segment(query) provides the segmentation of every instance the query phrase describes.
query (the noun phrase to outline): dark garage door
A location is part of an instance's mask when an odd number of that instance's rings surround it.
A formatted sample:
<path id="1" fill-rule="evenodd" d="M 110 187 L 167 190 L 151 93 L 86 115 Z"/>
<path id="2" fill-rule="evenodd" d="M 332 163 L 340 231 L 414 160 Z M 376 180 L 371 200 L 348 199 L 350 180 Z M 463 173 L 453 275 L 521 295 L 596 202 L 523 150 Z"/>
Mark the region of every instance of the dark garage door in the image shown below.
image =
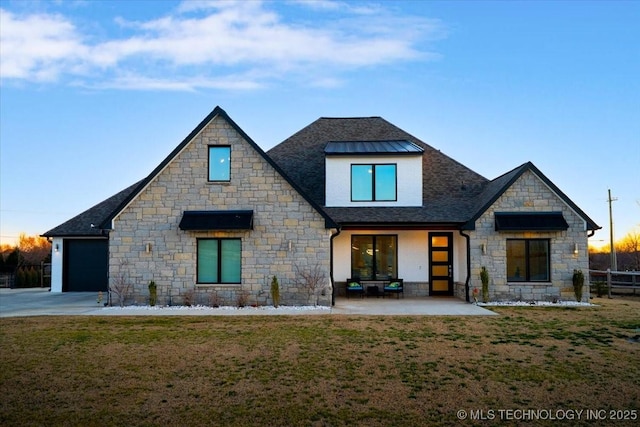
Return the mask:
<path id="1" fill-rule="evenodd" d="M 106 291 L 108 286 L 108 240 L 104 239 L 99 240 L 89 239 L 64 240 L 64 249 L 63 291 L 75 292 L 82 291 Z"/>

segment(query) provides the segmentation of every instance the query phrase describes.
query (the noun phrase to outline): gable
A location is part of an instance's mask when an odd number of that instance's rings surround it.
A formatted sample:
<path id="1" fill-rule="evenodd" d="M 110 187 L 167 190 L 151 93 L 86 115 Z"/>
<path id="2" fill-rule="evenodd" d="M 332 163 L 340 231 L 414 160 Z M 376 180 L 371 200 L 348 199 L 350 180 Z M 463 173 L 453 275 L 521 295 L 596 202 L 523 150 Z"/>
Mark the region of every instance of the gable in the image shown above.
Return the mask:
<path id="1" fill-rule="evenodd" d="M 502 214 L 504 224 L 505 215 L 520 214 L 515 216 L 521 220 L 525 217 L 531 232 L 548 226 L 559 230 L 568 228 L 587 231 L 600 228 L 589 218 L 554 185 L 531 164 L 528 163 L 495 180 L 503 185 L 500 189 L 488 187 L 493 193 L 486 203 L 473 219 L 466 224 L 464 229 L 471 230 L 482 227 L 496 229 L 499 218 Z M 561 214 L 562 219 L 558 218 L 558 214 Z"/>
<path id="2" fill-rule="evenodd" d="M 194 195 L 196 190 L 206 194 L 202 186 L 206 184 L 208 175 L 208 151 L 205 155 L 208 146 L 228 146 L 243 147 L 232 155 L 232 160 L 236 165 L 236 169 L 240 169 L 240 162 L 246 161 L 245 153 L 255 158 L 257 162 L 266 164 L 290 186 L 318 213 L 324 218 L 327 227 L 335 226 L 330 217 L 311 199 L 306 196 L 294 182 L 283 171 L 220 107 L 216 107 L 165 159 L 149 176 L 139 183 L 137 187 L 101 224 L 102 228 L 111 228 L 111 222 L 142 193 L 148 188 L 153 181 L 158 179 L 168 170 L 169 175 L 178 170 L 191 171 L 183 176 L 181 183 L 175 183 L 171 185 L 182 185 L 184 193 Z M 260 191 L 266 192 L 269 188 L 264 188 Z M 194 144 L 197 148 L 195 152 L 192 148 Z M 163 196 L 156 194 L 157 199 Z M 250 180 L 256 177 L 246 177 Z M 156 188 L 156 192 L 162 192 Z"/>
<path id="3" fill-rule="evenodd" d="M 471 218 L 461 229 L 466 230 L 476 230 L 476 221 L 489 210 L 500 210 L 503 206 L 500 201 L 506 199 L 510 201 L 505 205 L 503 210 L 520 212 L 529 210 L 542 211 L 567 211 L 579 219 L 583 226 L 584 230 L 594 231 L 601 228 L 590 218 L 536 167 L 530 161 L 490 181 L 485 187 L 483 192 L 478 195 L 475 206 L 475 213 Z M 556 209 L 551 209 L 554 205 Z"/>

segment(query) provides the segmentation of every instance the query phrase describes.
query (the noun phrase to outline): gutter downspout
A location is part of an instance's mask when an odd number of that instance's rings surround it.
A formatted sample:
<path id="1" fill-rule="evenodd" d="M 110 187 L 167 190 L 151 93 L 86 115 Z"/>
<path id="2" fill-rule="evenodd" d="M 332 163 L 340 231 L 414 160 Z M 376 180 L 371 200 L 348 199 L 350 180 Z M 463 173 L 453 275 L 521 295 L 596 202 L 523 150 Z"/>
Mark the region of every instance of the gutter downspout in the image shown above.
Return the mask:
<path id="1" fill-rule="evenodd" d="M 465 237 L 466 241 L 466 245 L 467 265 L 467 276 L 465 282 L 465 298 L 466 302 L 470 302 L 469 295 L 469 286 L 471 274 L 471 269 L 470 246 L 470 235 L 464 234 L 462 229 L 460 229 L 459 232 L 460 235 Z"/>
<path id="2" fill-rule="evenodd" d="M 332 287 L 332 297 L 331 306 L 335 306 L 335 298 L 336 290 L 333 272 L 334 272 L 334 240 L 341 232 L 341 228 L 337 226 L 336 232 L 331 235 L 330 240 L 330 279 Z"/>

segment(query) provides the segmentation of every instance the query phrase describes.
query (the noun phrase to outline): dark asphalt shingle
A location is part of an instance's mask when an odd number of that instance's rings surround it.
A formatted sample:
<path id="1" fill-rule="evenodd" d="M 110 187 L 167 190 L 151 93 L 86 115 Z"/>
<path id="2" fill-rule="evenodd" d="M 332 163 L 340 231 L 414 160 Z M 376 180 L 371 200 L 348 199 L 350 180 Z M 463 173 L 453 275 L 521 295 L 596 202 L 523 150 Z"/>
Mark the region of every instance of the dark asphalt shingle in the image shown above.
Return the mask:
<path id="1" fill-rule="evenodd" d="M 464 223 L 474 214 L 475 199 L 484 189 L 489 181 L 480 175 L 394 125 L 379 117 L 366 117 L 364 118 L 320 118 L 270 150 L 267 153 L 307 194 L 321 206 L 325 206 L 325 148 L 328 143 L 366 141 L 408 141 L 423 150 L 423 206 L 408 208 L 391 207 L 351 208 L 325 208 L 326 212 L 337 222 L 342 224 L 351 223 Z"/>

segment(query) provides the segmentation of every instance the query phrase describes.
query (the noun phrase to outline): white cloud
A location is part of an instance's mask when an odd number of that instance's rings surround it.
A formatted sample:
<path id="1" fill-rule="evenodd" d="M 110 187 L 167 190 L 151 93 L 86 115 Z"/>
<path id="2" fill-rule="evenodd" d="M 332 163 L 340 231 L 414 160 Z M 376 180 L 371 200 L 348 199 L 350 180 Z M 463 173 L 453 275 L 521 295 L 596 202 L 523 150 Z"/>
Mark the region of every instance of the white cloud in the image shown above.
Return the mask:
<path id="1" fill-rule="evenodd" d="M 324 1 L 301 4 L 318 9 L 331 10 L 332 19 L 323 21 L 321 16 L 314 17 L 314 21 L 292 22 L 268 7 L 274 4 L 255 1 L 189 1 L 180 4 L 175 13 L 145 21 L 130 21 L 122 17 L 114 18 L 114 23 L 125 29 L 130 36 L 96 41 L 88 34 L 82 34 L 69 17 L 43 14 L 20 16 L 1 9 L 1 58 L 0 76 L 3 80 L 42 81 L 74 81 L 90 87 L 133 88 L 159 90 L 194 90 L 199 88 L 254 89 L 295 76 L 314 75 L 309 84 L 332 87 L 342 80 L 342 74 L 364 67 L 390 64 L 400 61 L 429 60 L 434 56 L 418 47 L 418 43 L 434 37 L 440 27 L 437 22 L 409 16 L 394 15 L 362 4 L 356 12 L 345 3 Z"/>
<path id="2" fill-rule="evenodd" d="M 0 57 L 1 65 L 0 70 L 2 78 L 12 78 L 41 81 L 55 79 L 68 68 L 76 66 L 85 49 L 72 23 L 59 15 L 30 15 L 23 18 L 18 17 L 10 12 L 0 9 Z"/>

